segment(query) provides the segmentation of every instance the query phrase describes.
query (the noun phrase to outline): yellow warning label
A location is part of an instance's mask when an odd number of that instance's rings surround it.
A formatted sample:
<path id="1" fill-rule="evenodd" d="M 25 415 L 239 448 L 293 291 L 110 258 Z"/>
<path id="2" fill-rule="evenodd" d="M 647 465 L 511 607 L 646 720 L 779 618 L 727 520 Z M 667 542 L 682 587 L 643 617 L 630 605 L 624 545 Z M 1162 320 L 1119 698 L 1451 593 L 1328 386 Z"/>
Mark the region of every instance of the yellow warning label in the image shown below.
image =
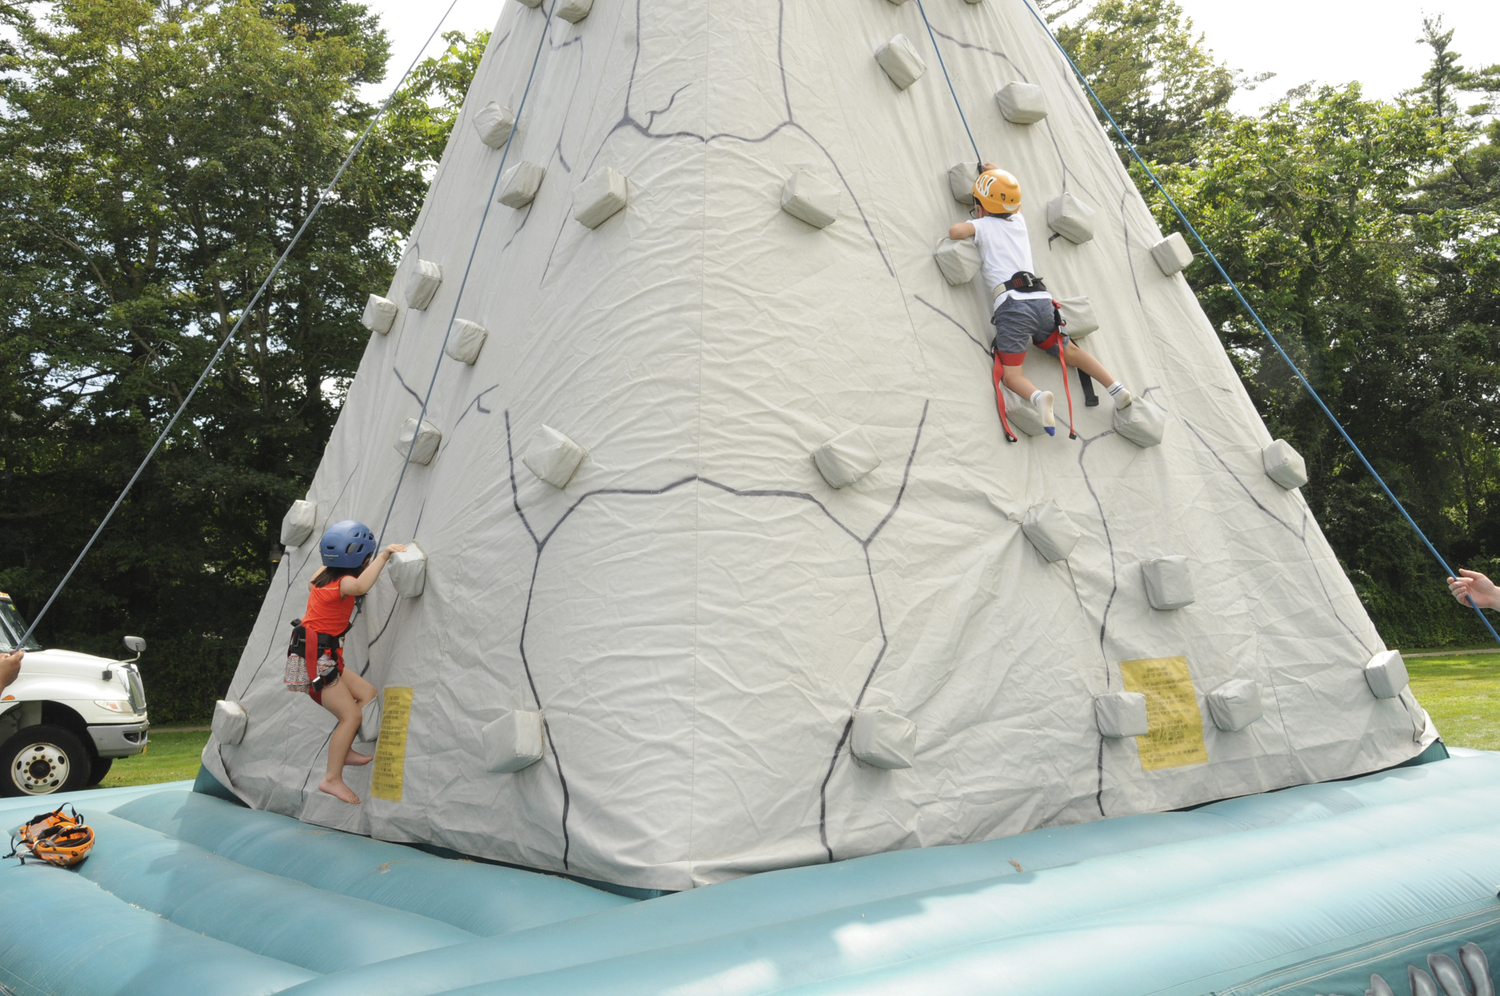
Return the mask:
<path id="1" fill-rule="evenodd" d="M 377 746 L 372 764 L 373 771 L 371 787 L 372 797 L 400 802 L 403 792 L 403 778 L 408 726 L 410 718 L 413 689 L 409 687 L 386 687 L 382 693 L 383 697 Z"/>
<path id="2" fill-rule="evenodd" d="M 1126 690 L 1144 695 L 1146 700 L 1149 732 L 1136 738 L 1142 770 L 1153 770 L 1207 763 L 1208 757 L 1204 740 L 1201 714 L 1186 658 L 1178 656 L 1120 662 L 1119 668 Z"/>

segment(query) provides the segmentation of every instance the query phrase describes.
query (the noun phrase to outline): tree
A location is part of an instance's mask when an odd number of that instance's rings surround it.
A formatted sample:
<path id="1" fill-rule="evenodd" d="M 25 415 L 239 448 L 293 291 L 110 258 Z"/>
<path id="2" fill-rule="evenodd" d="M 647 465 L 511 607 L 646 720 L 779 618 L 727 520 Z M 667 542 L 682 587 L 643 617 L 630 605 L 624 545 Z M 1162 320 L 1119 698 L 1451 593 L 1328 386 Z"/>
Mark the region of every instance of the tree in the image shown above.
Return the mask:
<path id="1" fill-rule="evenodd" d="M 44 21 L 17 20 L 15 51 L 0 62 L 0 202 L 8 220 L 0 233 L 0 480 L 9 559 L 0 570 L 0 583 L 30 612 L 39 608 L 242 310 L 372 114 L 357 87 L 383 77 L 388 43 L 364 4 L 336 0 L 270 4 L 246 0 L 60 0 Z M 282 512 L 305 492 L 367 338 L 357 319 L 366 295 L 389 284 L 404 231 L 414 222 L 437 151 L 429 115 L 407 98 L 407 113 L 385 122 L 326 205 L 45 623 L 47 643 L 111 651 L 128 624 L 155 638 L 145 661 L 159 720 L 205 710 L 231 670 L 267 584 Z"/>

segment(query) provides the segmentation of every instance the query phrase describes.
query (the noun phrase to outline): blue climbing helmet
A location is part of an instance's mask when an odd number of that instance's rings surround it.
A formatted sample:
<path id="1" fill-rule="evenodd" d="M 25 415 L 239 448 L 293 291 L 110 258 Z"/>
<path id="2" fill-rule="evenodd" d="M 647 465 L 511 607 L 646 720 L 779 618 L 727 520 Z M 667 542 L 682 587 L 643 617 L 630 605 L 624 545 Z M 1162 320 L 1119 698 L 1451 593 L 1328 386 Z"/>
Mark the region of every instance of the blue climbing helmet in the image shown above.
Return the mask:
<path id="1" fill-rule="evenodd" d="M 332 525 L 324 533 L 319 544 L 322 562 L 326 567 L 347 568 L 359 568 L 375 550 L 376 539 L 369 527 L 355 520 L 343 520 Z"/>

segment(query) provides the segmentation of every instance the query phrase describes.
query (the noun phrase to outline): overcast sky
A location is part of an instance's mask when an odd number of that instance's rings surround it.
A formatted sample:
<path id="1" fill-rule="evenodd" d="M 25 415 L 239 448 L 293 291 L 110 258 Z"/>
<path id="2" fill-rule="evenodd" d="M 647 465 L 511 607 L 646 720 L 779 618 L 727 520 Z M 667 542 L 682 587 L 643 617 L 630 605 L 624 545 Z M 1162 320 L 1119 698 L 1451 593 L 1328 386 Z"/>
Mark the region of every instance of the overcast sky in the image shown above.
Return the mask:
<path id="1" fill-rule="evenodd" d="M 1238 95 L 1234 107 L 1247 112 L 1309 80 L 1340 83 L 1359 79 L 1371 96 L 1390 97 L 1416 83 L 1427 64 L 1427 48 L 1416 44 L 1424 14 L 1443 14 L 1446 27 L 1456 27 L 1455 46 L 1469 67 L 1500 63 L 1500 0 L 1427 0 L 1415 3 L 1384 0 L 1178 0 L 1217 55 L 1236 68 L 1252 72 L 1274 71 L 1278 76 L 1255 92 Z M 390 83 L 406 68 L 446 6 L 446 0 L 373 0 L 371 7 L 380 12 L 394 43 Z M 492 28 L 504 5 L 515 0 L 459 0 L 444 28 Z M 926 0 L 929 4 L 956 0 Z"/>

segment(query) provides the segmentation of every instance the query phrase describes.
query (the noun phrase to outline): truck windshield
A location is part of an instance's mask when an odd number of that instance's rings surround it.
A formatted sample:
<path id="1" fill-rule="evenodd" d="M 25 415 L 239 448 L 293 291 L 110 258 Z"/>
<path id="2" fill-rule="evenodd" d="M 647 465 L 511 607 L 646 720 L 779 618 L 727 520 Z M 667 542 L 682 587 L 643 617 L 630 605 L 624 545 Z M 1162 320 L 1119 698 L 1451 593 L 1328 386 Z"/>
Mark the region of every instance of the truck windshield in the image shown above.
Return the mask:
<path id="1" fill-rule="evenodd" d="M 25 620 L 8 595 L 0 592 L 0 651 L 10 652 L 15 650 L 28 627 Z M 33 637 L 26 642 L 24 649 L 28 651 L 40 651 L 44 647 Z"/>

